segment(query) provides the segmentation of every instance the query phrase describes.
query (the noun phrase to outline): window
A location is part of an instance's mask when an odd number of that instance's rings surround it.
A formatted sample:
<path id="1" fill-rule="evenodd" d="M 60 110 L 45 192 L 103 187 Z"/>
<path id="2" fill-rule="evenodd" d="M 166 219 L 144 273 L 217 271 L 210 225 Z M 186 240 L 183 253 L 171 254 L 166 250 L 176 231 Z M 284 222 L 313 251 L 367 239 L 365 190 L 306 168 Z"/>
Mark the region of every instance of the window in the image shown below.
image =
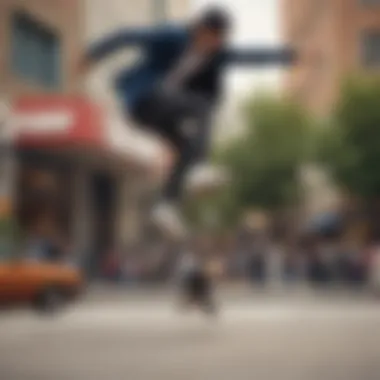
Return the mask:
<path id="1" fill-rule="evenodd" d="M 369 30 L 363 32 L 361 38 L 361 58 L 363 63 L 365 67 L 370 68 L 380 67 L 380 29 L 378 30 L 373 30 L 367 31 Z"/>
<path id="2" fill-rule="evenodd" d="M 60 43 L 59 39 L 54 32 L 31 17 L 23 13 L 16 13 L 13 18 L 12 23 L 12 68 L 14 73 L 25 79 L 48 88 L 56 88 L 60 86 L 61 77 L 60 62 Z"/>

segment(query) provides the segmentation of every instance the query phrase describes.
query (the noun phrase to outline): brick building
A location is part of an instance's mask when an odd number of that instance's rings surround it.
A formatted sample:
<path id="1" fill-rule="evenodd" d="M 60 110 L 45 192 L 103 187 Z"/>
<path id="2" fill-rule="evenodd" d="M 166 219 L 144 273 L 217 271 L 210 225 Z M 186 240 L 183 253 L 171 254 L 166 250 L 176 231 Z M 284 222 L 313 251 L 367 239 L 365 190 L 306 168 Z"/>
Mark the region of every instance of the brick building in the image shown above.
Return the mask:
<path id="1" fill-rule="evenodd" d="M 26 176 L 33 165 L 24 155 L 31 153 L 30 149 L 14 145 L 20 131 L 16 128 L 14 106 L 21 97 L 53 96 L 63 94 L 70 96 L 75 93 L 78 87 L 74 77 L 74 66 L 83 42 L 82 21 L 82 1 L 38 0 L 1 0 L 0 5 L 0 108 L 6 111 L 6 117 L 1 126 L 2 132 L 0 138 L 2 146 L 11 144 L 12 149 L 2 150 L 1 164 L 0 193 L 1 202 L 8 205 L 9 215 L 3 215 L 7 218 L 16 218 L 21 224 L 21 215 L 29 212 L 28 207 L 20 206 L 31 193 L 26 189 L 22 188 L 22 178 Z M 59 177 L 61 170 L 51 170 L 51 166 L 39 172 L 49 172 L 54 177 Z M 5 129 L 7 137 L 2 136 Z M 38 213 L 34 213 L 36 222 Z"/>
<path id="2" fill-rule="evenodd" d="M 124 66 L 136 55 L 127 52 L 100 66 L 88 80 L 87 88 L 77 81 L 75 74 L 76 65 L 86 43 L 122 26 L 148 25 L 176 15 L 180 18 L 187 13 L 187 0 L 108 0 L 0 0 L 0 114 L 10 103 L 12 111 L 12 122 L 7 124 L 13 131 L 16 160 L 12 159 L 14 168 L 9 176 L 0 178 L 0 208 L 5 209 L 2 204 L 15 203 L 16 217 L 28 234 L 41 236 L 48 239 L 57 237 L 68 242 L 79 260 L 95 258 L 95 263 L 90 264 L 97 270 L 106 251 L 113 247 L 127 244 L 138 232 L 137 218 L 139 211 L 138 197 L 145 191 L 146 177 L 152 174 L 149 170 L 160 160 L 162 149 L 154 150 L 152 144 L 143 136 L 139 136 L 119 118 L 117 107 L 110 84 L 111 78 L 120 64 Z M 5 185 L 10 182 L 14 183 L 11 193 Z"/>
<path id="3" fill-rule="evenodd" d="M 42 92 L 74 92 L 77 86 L 74 79 L 74 66 L 79 52 L 82 47 L 83 35 L 82 27 L 83 13 L 82 1 L 76 0 L 31 0 L 27 1 L 17 0 L 1 0 L 0 5 L 0 73 L 1 93 L 11 96 L 16 96 L 20 94 Z"/>
<path id="4" fill-rule="evenodd" d="M 285 88 L 287 92 L 317 114 L 326 115 L 334 104 L 341 81 L 350 73 L 355 72 L 376 70 L 380 65 L 380 1 L 376 0 L 281 0 L 281 16 L 283 37 L 285 42 L 302 46 L 301 50 L 306 54 L 307 49 L 312 49 L 320 55 L 313 65 L 299 65 L 287 71 L 285 79 Z"/>

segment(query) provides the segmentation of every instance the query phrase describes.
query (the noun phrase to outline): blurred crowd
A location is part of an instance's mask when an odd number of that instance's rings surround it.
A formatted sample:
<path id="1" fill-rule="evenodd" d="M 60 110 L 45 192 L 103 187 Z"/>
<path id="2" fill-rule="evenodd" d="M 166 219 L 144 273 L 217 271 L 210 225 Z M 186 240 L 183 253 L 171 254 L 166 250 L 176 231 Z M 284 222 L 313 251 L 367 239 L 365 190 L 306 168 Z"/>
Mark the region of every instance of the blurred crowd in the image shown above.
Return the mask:
<path id="1" fill-rule="evenodd" d="M 131 247 L 125 250 L 118 248 L 113 248 L 105 255 L 100 267 L 101 277 L 106 280 L 119 283 L 134 284 L 164 282 L 172 277 L 178 255 L 178 248 L 164 245 L 156 245 L 152 247 L 139 246 Z"/>
<path id="2" fill-rule="evenodd" d="M 276 285 L 281 286 L 306 283 L 315 286 L 334 286 L 339 285 L 353 288 L 372 287 L 377 291 L 380 287 L 380 242 L 374 242 L 365 246 L 315 239 L 300 242 L 296 244 L 281 244 L 269 239 L 261 238 L 254 238 L 241 244 L 225 245 L 215 245 L 206 249 L 199 248 L 199 254 L 213 271 L 225 281 L 238 281 L 245 280 L 256 286 Z M 181 252 L 181 248 L 162 245 L 149 250 L 139 249 L 125 251 L 119 250 L 113 250 L 106 255 L 102 268 L 102 277 L 111 281 L 130 283 L 165 282 L 173 276 L 178 258 Z"/>
<path id="3" fill-rule="evenodd" d="M 362 247 L 315 239 L 297 243 L 296 244 L 284 245 L 271 241 L 253 241 L 245 245 L 238 254 L 239 257 L 232 257 L 230 266 L 235 276 L 244 276 L 254 283 L 260 284 L 273 283 L 291 284 L 297 282 L 308 282 L 315 285 L 344 284 L 351 286 L 358 286 L 366 284 L 370 278 L 373 267 L 371 257 L 377 255 L 376 247 Z"/>
<path id="4" fill-rule="evenodd" d="M 315 286 L 331 286 L 340 285 L 353 288 L 370 287 L 380 292 L 380 241 L 374 241 L 363 244 L 318 237 L 310 238 L 292 243 L 285 244 L 264 236 L 253 236 L 227 242 L 203 239 L 192 246 L 196 254 L 225 281 L 247 281 L 256 286 L 277 285 L 282 286 L 305 283 Z M 111 247 L 100 254 L 97 260 L 95 274 L 96 278 L 114 283 L 135 285 L 139 284 L 164 283 L 174 278 L 177 264 L 185 247 L 166 243 L 152 244 L 145 242 L 139 245 L 125 248 Z M 53 239 L 29 238 L 24 248 L 28 257 L 38 260 L 58 263 L 74 261 L 75 254 L 68 243 L 61 239 Z M 86 265 L 78 262 L 77 265 Z"/>

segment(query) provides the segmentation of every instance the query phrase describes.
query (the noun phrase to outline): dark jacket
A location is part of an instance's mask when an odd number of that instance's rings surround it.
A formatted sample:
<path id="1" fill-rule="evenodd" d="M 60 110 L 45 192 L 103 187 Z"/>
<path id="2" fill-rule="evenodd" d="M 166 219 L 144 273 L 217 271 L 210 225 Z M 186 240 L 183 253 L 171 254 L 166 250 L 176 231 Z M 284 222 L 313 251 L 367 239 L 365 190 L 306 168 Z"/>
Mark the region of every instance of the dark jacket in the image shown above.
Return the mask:
<path id="1" fill-rule="evenodd" d="M 151 91 L 165 76 L 171 70 L 185 50 L 190 40 L 190 29 L 185 26 L 165 26 L 148 29 L 125 29 L 117 32 L 94 44 L 88 51 L 88 57 L 93 60 L 98 61 L 119 50 L 126 47 L 138 47 L 141 51 L 142 55 L 137 64 L 124 70 L 118 74 L 115 80 L 115 86 L 123 103 L 131 107 L 143 96 Z M 288 49 L 279 49 L 257 48 L 241 50 L 225 47 L 215 54 L 214 58 L 201 68 L 186 84 L 187 88 L 208 97 L 212 100 L 217 100 L 221 92 L 221 79 L 224 69 L 230 65 L 246 65 L 265 66 L 269 64 L 290 64 L 294 59 L 294 53 Z"/>

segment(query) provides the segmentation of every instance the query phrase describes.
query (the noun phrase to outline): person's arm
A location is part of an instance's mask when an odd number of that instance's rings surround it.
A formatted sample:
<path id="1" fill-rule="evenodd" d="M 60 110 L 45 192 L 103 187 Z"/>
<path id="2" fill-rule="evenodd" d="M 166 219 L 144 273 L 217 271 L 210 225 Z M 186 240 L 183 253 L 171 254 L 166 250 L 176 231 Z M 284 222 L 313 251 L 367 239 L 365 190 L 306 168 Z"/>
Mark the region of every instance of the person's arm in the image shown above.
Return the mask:
<path id="1" fill-rule="evenodd" d="M 294 49 L 288 48 L 259 48 L 236 49 L 232 49 L 227 51 L 225 57 L 226 63 L 231 65 L 246 66 L 257 66 L 280 65 L 291 65 L 297 63 L 297 53 Z"/>
<path id="2" fill-rule="evenodd" d="M 125 28 L 115 32 L 96 42 L 90 45 L 81 58 L 78 64 L 77 70 L 77 74 L 82 75 L 86 73 L 90 68 L 101 60 L 118 51 L 123 48 L 131 46 L 138 46 L 143 47 L 149 44 L 153 39 L 155 35 L 155 31 L 147 28 L 135 29 Z"/>
<path id="3" fill-rule="evenodd" d="M 152 39 L 155 34 L 153 30 L 147 29 L 136 29 L 124 28 L 113 33 L 109 35 L 103 39 L 96 42 L 91 45 L 86 52 L 86 56 L 89 60 L 94 61 L 98 61 L 123 48 L 131 46 L 139 46 L 143 47 L 149 43 Z"/>

